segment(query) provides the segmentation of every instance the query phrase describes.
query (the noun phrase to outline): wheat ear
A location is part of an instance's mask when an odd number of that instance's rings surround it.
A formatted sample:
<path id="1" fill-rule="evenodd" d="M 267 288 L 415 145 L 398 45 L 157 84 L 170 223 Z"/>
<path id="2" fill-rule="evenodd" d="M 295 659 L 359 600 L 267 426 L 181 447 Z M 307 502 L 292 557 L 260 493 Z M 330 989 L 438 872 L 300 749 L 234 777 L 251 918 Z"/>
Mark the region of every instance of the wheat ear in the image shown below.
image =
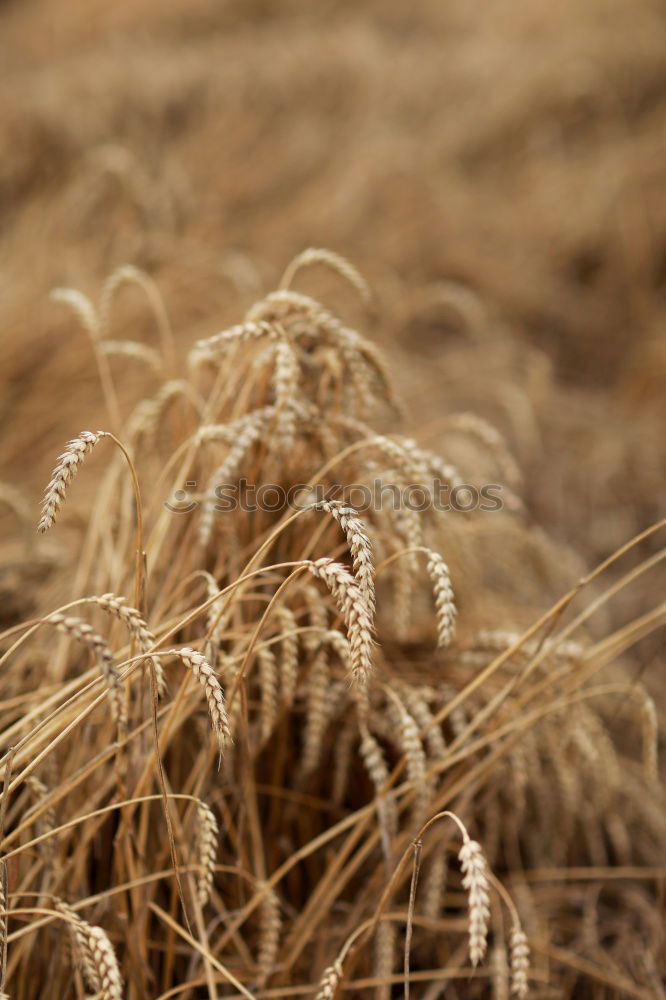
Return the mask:
<path id="1" fill-rule="evenodd" d="M 333 251 L 322 248 L 308 248 L 296 256 L 289 264 L 280 283 L 280 289 L 288 289 L 298 271 L 306 267 L 318 264 L 324 265 L 338 274 L 352 285 L 365 305 L 369 306 L 372 299 L 370 287 L 358 270 L 343 256 Z"/>
<path id="2" fill-rule="evenodd" d="M 486 862 L 480 844 L 472 840 L 465 832 L 462 846 L 458 855 L 463 875 L 462 883 L 468 894 L 469 926 L 469 939 L 470 959 L 475 967 L 483 958 L 487 945 L 488 922 L 490 914 L 489 897 L 489 886 Z"/>
<path id="3" fill-rule="evenodd" d="M 87 623 L 78 618 L 61 614 L 53 614 L 44 621 L 53 625 L 60 631 L 76 639 L 92 650 L 98 662 L 102 674 L 106 683 L 109 699 L 114 719 L 117 723 L 120 732 L 124 734 L 127 724 L 127 718 L 122 683 L 119 671 L 112 654 L 105 640 Z"/>
<path id="4" fill-rule="evenodd" d="M 333 964 L 327 967 L 322 974 L 315 1000 L 334 1000 L 339 985 L 342 978 L 343 970 L 342 965 L 338 959 Z"/>
<path id="5" fill-rule="evenodd" d="M 456 607 L 448 566 L 441 556 L 435 552 L 429 549 L 427 559 L 427 569 L 433 585 L 437 621 L 438 637 L 438 647 L 445 647 L 450 644 L 455 634 Z"/>
<path id="6" fill-rule="evenodd" d="M 374 614 L 375 606 L 374 568 L 371 543 L 363 522 L 357 515 L 357 510 L 343 502 L 337 501 L 321 501 L 314 505 L 316 509 L 328 512 L 339 524 L 345 535 L 352 557 L 354 573 L 360 588 L 367 602 L 370 613 Z"/>
<path id="7" fill-rule="evenodd" d="M 528 993 L 528 982 L 530 950 L 526 936 L 519 923 L 514 923 L 510 936 L 510 958 L 511 980 L 511 990 L 520 1000 L 524 1000 Z"/>
<path id="8" fill-rule="evenodd" d="M 277 958 L 282 921 L 278 896 L 272 888 L 268 887 L 263 896 L 260 906 L 260 921 L 259 944 L 257 963 L 257 980 L 260 988 L 263 987 L 274 970 Z"/>
<path id="9" fill-rule="evenodd" d="M 101 927 L 92 925 L 83 920 L 72 908 L 59 899 L 55 904 L 57 909 L 65 918 L 72 933 L 76 952 L 80 958 L 86 979 L 91 988 L 99 995 L 100 1000 L 123 1000 L 123 984 L 116 955 L 107 934 Z"/>
<path id="10" fill-rule="evenodd" d="M 200 802 L 197 808 L 197 852 L 200 869 L 197 885 L 197 894 L 200 905 L 205 906 L 209 899 L 213 885 L 218 842 L 218 824 L 212 811 L 206 803 Z"/>
<path id="11" fill-rule="evenodd" d="M 309 563 L 308 567 L 314 576 L 324 582 L 333 596 L 346 624 L 349 640 L 353 679 L 362 687 L 366 686 L 372 671 L 372 621 L 366 600 L 354 578 L 344 566 L 326 557 Z"/>
<path id="12" fill-rule="evenodd" d="M 189 647 L 168 650 L 165 655 L 174 655 L 178 656 L 203 687 L 207 701 L 212 724 L 221 751 L 231 740 L 231 732 L 223 690 L 213 669 L 201 653 Z"/>
<path id="13" fill-rule="evenodd" d="M 146 652 L 156 645 L 156 638 L 148 628 L 147 624 L 138 610 L 126 604 L 126 599 L 109 593 L 97 597 L 92 597 L 87 600 L 97 605 L 120 620 L 127 628 L 130 634 L 136 641 L 141 651 Z M 163 696 L 166 690 L 166 681 L 164 671 L 160 660 L 156 657 L 149 657 L 148 661 L 154 665 L 158 695 Z"/>
<path id="14" fill-rule="evenodd" d="M 105 432 L 82 431 L 79 436 L 68 442 L 53 471 L 51 479 L 45 491 L 42 509 L 42 515 L 38 524 L 38 532 L 44 533 L 51 528 L 54 523 L 58 511 L 65 498 L 67 488 L 76 474 L 80 465 Z"/>

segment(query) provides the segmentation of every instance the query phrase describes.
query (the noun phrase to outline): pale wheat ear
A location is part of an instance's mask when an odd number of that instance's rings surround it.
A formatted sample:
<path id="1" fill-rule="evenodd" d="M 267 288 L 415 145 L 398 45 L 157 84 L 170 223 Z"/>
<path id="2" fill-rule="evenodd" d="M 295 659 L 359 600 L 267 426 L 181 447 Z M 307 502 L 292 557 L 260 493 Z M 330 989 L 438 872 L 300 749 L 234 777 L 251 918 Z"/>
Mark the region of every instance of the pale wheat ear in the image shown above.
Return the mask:
<path id="1" fill-rule="evenodd" d="M 512 928 L 510 936 L 510 960 L 511 982 L 511 992 L 521 1000 L 528 996 L 528 981 L 530 952 L 527 938 L 519 923 L 515 922 Z"/>
<path id="2" fill-rule="evenodd" d="M 333 964 L 327 967 L 322 974 L 315 1000 L 334 1000 L 343 974 L 343 968 L 340 961 L 336 960 Z"/>
<path id="3" fill-rule="evenodd" d="M 472 965 L 477 966 L 483 958 L 487 945 L 488 923 L 490 915 L 488 872 L 486 861 L 480 843 L 471 840 L 466 833 L 458 856 L 463 874 L 462 884 L 468 893 L 469 927 L 469 946 Z"/>
<path id="4" fill-rule="evenodd" d="M 197 807 L 197 829 L 196 833 L 198 861 L 200 868 L 197 886 L 197 893 L 199 904 L 203 907 L 209 901 L 213 884 L 218 844 L 218 824 L 212 811 L 206 803 L 200 802 Z"/>
<path id="5" fill-rule="evenodd" d="M 60 900 L 56 900 L 55 907 L 67 923 L 73 938 L 75 952 L 81 963 L 87 983 L 98 995 L 101 1000 L 123 1000 L 123 982 L 115 952 L 106 932 L 100 927 L 87 923 L 67 904 Z"/>
<path id="6" fill-rule="evenodd" d="M 366 686 L 372 673 L 372 664 L 373 628 L 371 614 L 366 600 L 354 578 L 344 566 L 326 557 L 307 564 L 308 568 L 313 575 L 325 583 L 332 595 L 345 621 L 349 640 L 353 680 L 362 687 Z"/>
<path id="7" fill-rule="evenodd" d="M 221 751 L 232 741 L 231 730 L 226 708 L 226 704 L 222 688 L 213 669 L 206 660 L 203 654 L 189 647 L 160 651 L 159 655 L 173 655 L 179 657 L 183 663 L 193 674 L 203 688 L 207 701 L 212 725 Z"/>
<path id="8" fill-rule="evenodd" d="M 87 602 L 95 604 L 114 616 L 124 624 L 130 634 L 136 641 L 140 651 L 145 652 L 156 646 L 157 642 L 155 637 L 148 627 L 146 622 L 137 609 L 127 605 L 125 598 L 109 593 L 100 596 L 96 596 L 85 599 Z M 163 697 L 166 691 L 166 679 L 162 665 L 158 657 L 147 657 L 148 665 L 152 662 L 155 669 L 158 696 Z"/>
<path id="9" fill-rule="evenodd" d="M 369 612 L 372 616 L 375 611 L 374 567 L 372 553 L 372 545 L 364 524 L 354 508 L 342 501 L 323 500 L 313 504 L 314 509 L 328 512 L 337 521 L 345 535 L 351 553 L 355 577 L 367 602 Z"/>
<path id="10" fill-rule="evenodd" d="M 106 684 L 113 717 L 117 724 L 120 736 L 125 734 L 127 727 L 127 717 L 123 687 L 119 671 L 106 641 L 87 623 L 78 618 L 61 614 L 54 614 L 45 619 L 43 623 L 53 625 L 60 631 L 74 638 L 91 649 L 95 656 Z"/>
<path id="11" fill-rule="evenodd" d="M 58 510 L 65 498 L 67 489 L 85 458 L 106 433 L 102 431 L 82 431 L 77 437 L 68 442 L 53 471 L 51 480 L 46 488 L 42 509 L 42 514 L 37 529 L 40 533 L 44 533 L 51 528 L 55 521 Z"/>
<path id="12" fill-rule="evenodd" d="M 364 305 L 369 308 L 372 304 L 372 293 L 370 287 L 357 268 L 341 255 L 333 251 L 322 248 L 308 248 L 297 255 L 287 267 L 278 287 L 285 290 L 289 288 L 298 271 L 310 266 L 319 264 L 327 267 L 345 279 L 357 292 Z"/>

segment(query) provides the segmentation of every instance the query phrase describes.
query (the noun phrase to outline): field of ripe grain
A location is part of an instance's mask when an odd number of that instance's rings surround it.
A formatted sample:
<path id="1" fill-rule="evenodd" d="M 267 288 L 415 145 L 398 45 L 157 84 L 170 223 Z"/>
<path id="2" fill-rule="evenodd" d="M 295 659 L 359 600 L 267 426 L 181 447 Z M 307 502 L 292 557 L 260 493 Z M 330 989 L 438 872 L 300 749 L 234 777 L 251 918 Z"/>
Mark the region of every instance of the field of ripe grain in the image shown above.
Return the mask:
<path id="1" fill-rule="evenodd" d="M 666 997 L 665 591 L 666 377 L 666 10 L 655 0 L 576 2 L 389 0 L 171 0 L 5 0 L 0 5 L 0 781 L 0 996 L 13 1000 L 410 999 L 658 1000 Z"/>

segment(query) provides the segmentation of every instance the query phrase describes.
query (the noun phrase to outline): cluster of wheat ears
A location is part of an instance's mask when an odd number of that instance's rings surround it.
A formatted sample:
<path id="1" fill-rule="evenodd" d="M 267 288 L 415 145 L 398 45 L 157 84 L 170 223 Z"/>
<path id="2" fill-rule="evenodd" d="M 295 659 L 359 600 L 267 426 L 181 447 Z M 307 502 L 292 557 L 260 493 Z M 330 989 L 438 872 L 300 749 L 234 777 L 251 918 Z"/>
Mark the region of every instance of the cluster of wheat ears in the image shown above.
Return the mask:
<path id="1" fill-rule="evenodd" d="M 91 338 L 108 413 L 107 429 L 80 431 L 61 454 L 45 493 L 39 530 L 54 541 L 75 474 L 100 479 L 72 571 L 71 599 L 2 634 L 2 972 L 0 995 L 12 997 L 317 997 L 472 997 L 661 996 L 664 793 L 659 783 L 657 711 L 644 685 L 628 677 L 620 656 L 665 620 L 663 604 L 599 642 L 585 637 L 589 617 L 647 566 L 643 562 L 603 590 L 603 574 L 624 552 L 589 574 L 529 628 L 482 628 L 465 610 L 465 539 L 481 519 L 523 517 L 519 503 L 500 514 L 401 509 L 356 511 L 343 491 L 324 500 L 313 489 L 338 483 L 461 484 L 457 468 L 407 438 L 374 431 L 397 407 L 383 358 L 373 344 L 318 301 L 291 289 L 302 268 L 325 264 L 350 283 L 366 306 L 371 292 L 352 265 L 330 252 L 309 250 L 291 262 L 279 289 L 256 303 L 238 325 L 196 343 L 183 369 L 157 288 L 143 272 L 125 266 L 105 281 L 98 306 L 70 288 L 55 293 Z M 215 486 L 244 478 L 254 484 L 310 484 L 314 500 L 286 510 L 216 510 Z M 160 334 L 160 349 L 109 337 L 115 297 L 127 282 L 143 288 Z M 108 359 L 113 353 L 162 372 L 163 386 L 123 418 Z M 509 477 L 515 468 L 499 434 L 467 414 L 458 429 L 482 442 Z M 192 509 L 179 513 L 163 503 L 188 481 Z M 593 594 L 572 617 L 569 605 L 584 593 Z"/>

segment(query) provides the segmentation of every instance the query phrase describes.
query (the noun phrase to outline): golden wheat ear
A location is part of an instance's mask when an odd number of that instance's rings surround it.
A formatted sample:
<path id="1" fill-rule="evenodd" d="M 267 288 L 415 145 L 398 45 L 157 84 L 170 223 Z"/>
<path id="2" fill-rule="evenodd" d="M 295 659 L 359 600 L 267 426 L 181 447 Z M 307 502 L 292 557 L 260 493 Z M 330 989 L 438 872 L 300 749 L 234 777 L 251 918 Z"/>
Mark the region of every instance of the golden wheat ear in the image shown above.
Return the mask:
<path id="1" fill-rule="evenodd" d="M 88 431 L 84 430 L 75 438 L 68 442 L 53 471 L 51 479 L 45 491 L 42 508 L 42 515 L 38 524 L 38 532 L 44 533 L 51 528 L 54 523 L 59 509 L 65 498 L 67 489 L 85 458 L 89 454 L 105 432 L 101 431 Z"/>

